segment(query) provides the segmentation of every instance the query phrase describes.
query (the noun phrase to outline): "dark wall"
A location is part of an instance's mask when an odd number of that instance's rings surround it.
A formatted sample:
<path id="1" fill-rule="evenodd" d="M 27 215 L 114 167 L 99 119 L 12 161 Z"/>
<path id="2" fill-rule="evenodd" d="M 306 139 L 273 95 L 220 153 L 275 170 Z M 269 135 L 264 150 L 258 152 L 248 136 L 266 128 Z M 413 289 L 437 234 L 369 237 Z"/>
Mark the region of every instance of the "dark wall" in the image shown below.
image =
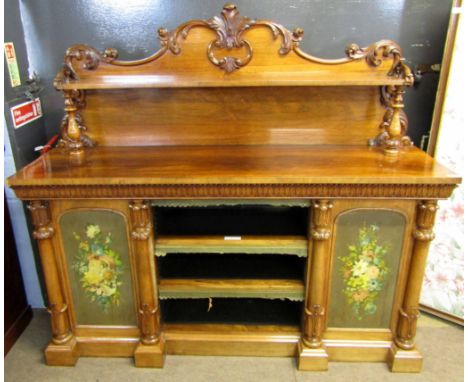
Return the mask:
<path id="1" fill-rule="evenodd" d="M 219 13 L 226 0 L 127 0 L 21 0 L 21 7 L 31 64 L 41 77 L 46 87 L 42 97 L 46 114 L 47 130 L 49 136 L 57 131 L 59 122 L 62 116 L 62 99 L 60 94 L 53 89 L 52 82 L 67 47 L 75 43 L 86 43 L 101 50 L 107 47 L 116 47 L 123 59 L 134 59 L 149 55 L 158 48 L 156 30 L 161 26 L 171 29 L 192 18 L 209 18 Z M 342 57 L 346 46 L 353 41 L 364 46 L 381 39 L 393 39 L 401 45 L 408 64 L 412 67 L 419 63 L 433 64 L 441 61 L 452 0 L 237 0 L 241 14 L 252 17 L 275 20 L 291 29 L 297 26 L 305 28 L 305 37 L 301 46 L 306 51 L 314 55 L 332 58 Z M 417 88 L 408 91 L 406 97 L 407 111 L 410 121 L 410 134 L 418 146 L 422 134 L 429 130 L 438 77 L 428 74 Z"/>

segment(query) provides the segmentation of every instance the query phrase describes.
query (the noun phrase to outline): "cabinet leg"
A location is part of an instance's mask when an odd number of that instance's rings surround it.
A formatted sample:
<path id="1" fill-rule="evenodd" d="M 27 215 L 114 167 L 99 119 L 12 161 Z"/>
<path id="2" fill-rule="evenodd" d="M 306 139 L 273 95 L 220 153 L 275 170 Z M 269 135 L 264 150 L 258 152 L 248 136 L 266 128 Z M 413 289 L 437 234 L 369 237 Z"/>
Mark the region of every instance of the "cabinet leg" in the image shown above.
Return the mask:
<path id="1" fill-rule="evenodd" d="M 46 364 L 52 366 L 74 366 L 79 358 L 79 352 L 78 345 L 74 336 L 69 341 L 61 344 L 57 344 L 53 342 L 49 343 L 49 344 L 44 351 L 45 359 Z"/>
<path id="2" fill-rule="evenodd" d="M 325 348 L 323 346 L 316 348 L 311 348 L 306 345 L 301 341 L 299 341 L 298 346 L 298 369 L 304 371 L 324 371 L 328 370 L 328 355 Z"/>
<path id="3" fill-rule="evenodd" d="M 415 348 L 408 350 L 404 350 L 400 348 L 393 343 L 389 352 L 387 362 L 391 371 L 394 372 L 413 373 L 417 373 L 421 372 L 422 368 L 423 358 L 420 352 Z"/>
<path id="4" fill-rule="evenodd" d="M 136 367 L 153 368 L 161 368 L 164 366 L 165 356 L 165 342 L 162 336 L 157 344 L 147 345 L 140 343 L 137 347 L 134 353 L 135 365 Z"/>

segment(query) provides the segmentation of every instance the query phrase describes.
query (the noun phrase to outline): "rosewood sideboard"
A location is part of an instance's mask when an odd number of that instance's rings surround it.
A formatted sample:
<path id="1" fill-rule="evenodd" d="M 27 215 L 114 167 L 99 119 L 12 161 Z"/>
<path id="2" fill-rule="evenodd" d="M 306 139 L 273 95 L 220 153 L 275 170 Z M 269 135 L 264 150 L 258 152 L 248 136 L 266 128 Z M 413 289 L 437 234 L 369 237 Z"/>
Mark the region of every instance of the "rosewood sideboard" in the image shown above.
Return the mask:
<path id="1" fill-rule="evenodd" d="M 158 32 L 161 48 L 151 56 L 135 61 L 119 61 L 116 49 L 97 50 L 87 45 L 70 46 L 54 83 L 65 99 L 60 145 L 7 179 L 19 198 L 28 201 L 41 256 L 53 336 L 44 353 L 47 365 L 74 365 L 80 356 L 133 356 L 137 367 L 163 367 L 165 354 L 195 354 L 297 357 L 300 370 L 326 370 L 330 361 L 386 361 L 393 372 L 419 372 L 423 358 L 415 343 L 419 297 L 438 199 L 448 198 L 461 179 L 414 146 L 406 133 L 409 122 L 404 110 L 404 91 L 414 80 L 397 43 L 385 39 L 363 48 L 351 43 L 342 59 L 320 59 L 300 50 L 303 29 L 289 30 L 275 22 L 241 16 L 236 6 L 228 4 L 213 19 L 188 21 L 171 31 L 161 28 Z"/>

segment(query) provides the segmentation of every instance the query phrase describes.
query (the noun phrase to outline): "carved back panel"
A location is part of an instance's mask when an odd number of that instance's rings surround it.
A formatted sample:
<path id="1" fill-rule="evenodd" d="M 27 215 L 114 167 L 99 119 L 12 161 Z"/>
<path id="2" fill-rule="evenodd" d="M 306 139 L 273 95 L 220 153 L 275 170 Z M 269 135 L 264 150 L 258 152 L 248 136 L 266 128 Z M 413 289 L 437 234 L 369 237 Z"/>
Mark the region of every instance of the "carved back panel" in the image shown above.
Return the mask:
<path id="1" fill-rule="evenodd" d="M 82 146 L 98 145 L 205 145 L 228 144 L 234 145 L 275 144 L 364 144 L 383 128 L 376 142 L 389 141 L 392 153 L 402 144 L 407 125 L 402 102 L 403 87 L 412 84 L 413 76 L 401 57 L 400 47 L 392 41 L 383 40 L 362 48 L 352 43 L 345 50 L 346 57 L 339 59 L 323 59 L 312 56 L 299 49 L 303 31 L 298 28 L 291 32 L 280 24 L 241 16 L 236 6 L 227 4 L 219 15 L 207 20 L 190 20 L 170 32 L 162 28 L 158 32 L 162 48 L 149 57 L 134 61 L 120 61 L 116 49 L 107 49 L 102 53 L 86 45 L 74 45 L 67 50 L 63 67 L 55 79 L 55 87 L 64 91 L 67 116 L 62 125 L 62 141 L 78 157 L 82 157 Z M 379 86 L 387 88 L 382 106 L 379 102 Z"/>

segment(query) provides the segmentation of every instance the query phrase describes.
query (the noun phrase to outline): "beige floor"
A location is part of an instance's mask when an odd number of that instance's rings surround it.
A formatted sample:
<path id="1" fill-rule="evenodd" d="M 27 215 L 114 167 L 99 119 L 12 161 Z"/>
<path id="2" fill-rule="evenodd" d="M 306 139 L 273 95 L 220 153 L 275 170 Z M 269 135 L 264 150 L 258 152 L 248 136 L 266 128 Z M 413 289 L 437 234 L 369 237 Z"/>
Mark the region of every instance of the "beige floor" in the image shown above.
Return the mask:
<path id="1" fill-rule="evenodd" d="M 35 311 L 34 319 L 15 345 L 5 359 L 5 380 L 13 382 L 20 381 L 71 381 L 89 382 L 126 381 L 175 381 L 179 382 L 190 381 L 226 382 L 293 381 L 301 382 L 312 381 L 344 381 L 348 382 L 393 381 L 455 382 L 463 381 L 463 329 L 426 316 L 420 318 L 418 333 L 418 344 L 425 357 L 424 370 L 421 374 L 391 374 L 385 364 L 369 363 L 331 363 L 328 372 L 313 373 L 296 371 L 294 359 L 290 358 L 211 357 L 179 356 L 168 356 L 164 369 L 138 369 L 133 366 L 132 359 L 120 358 L 81 358 L 75 367 L 49 367 L 44 364 L 41 350 L 46 346 L 50 333 L 48 317 L 44 311 Z"/>

